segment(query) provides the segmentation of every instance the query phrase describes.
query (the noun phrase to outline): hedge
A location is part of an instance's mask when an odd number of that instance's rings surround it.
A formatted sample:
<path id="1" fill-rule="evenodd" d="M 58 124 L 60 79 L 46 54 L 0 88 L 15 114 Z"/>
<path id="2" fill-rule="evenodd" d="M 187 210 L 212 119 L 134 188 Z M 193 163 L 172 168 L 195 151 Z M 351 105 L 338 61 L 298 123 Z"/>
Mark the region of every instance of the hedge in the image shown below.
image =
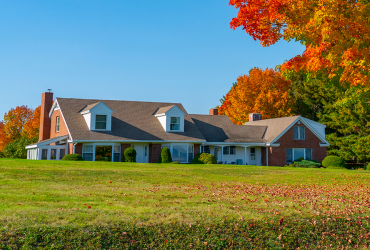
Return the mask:
<path id="1" fill-rule="evenodd" d="M 346 168 L 346 165 L 343 159 L 337 156 L 328 156 L 322 161 L 322 165 L 327 168 Z"/>
<path id="2" fill-rule="evenodd" d="M 198 153 L 194 159 L 192 161 L 193 164 L 216 164 L 217 162 L 217 161 L 214 156 L 208 153 Z"/>
<path id="3" fill-rule="evenodd" d="M 136 157 L 137 153 L 135 149 L 131 147 L 127 148 L 126 148 L 124 152 L 124 162 L 136 162 Z"/>
<path id="4" fill-rule="evenodd" d="M 69 161 L 84 161 L 84 160 L 81 155 L 77 154 L 69 154 L 65 155 L 62 159 L 62 160 Z"/>

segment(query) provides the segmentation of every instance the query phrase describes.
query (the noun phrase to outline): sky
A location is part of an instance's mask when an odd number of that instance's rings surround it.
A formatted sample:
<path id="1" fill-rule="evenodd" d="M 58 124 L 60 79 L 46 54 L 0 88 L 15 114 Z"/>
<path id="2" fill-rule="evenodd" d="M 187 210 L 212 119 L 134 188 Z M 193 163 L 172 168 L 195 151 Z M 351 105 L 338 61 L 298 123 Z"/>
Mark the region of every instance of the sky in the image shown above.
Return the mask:
<path id="1" fill-rule="evenodd" d="M 281 41 L 271 47 L 263 48 L 259 42 L 254 40 L 240 28 L 235 30 L 230 29 L 230 22 L 238 10 L 229 5 L 227 0 L 190 0 L 184 1 L 162 0 L 157 1 L 97 0 L 17 0 L 0 2 L 0 118 L 13 107 L 25 105 L 33 109 L 40 105 L 42 93 L 52 88 L 54 97 L 117 100 L 165 102 L 177 102 L 183 104 L 188 113 L 197 114 L 208 114 L 208 110 L 220 104 L 219 99 L 228 92 L 232 85 L 240 75 L 246 74 L 253 67 L 272 68 L 303 52 L 305 48 L 298 43 Z"/>

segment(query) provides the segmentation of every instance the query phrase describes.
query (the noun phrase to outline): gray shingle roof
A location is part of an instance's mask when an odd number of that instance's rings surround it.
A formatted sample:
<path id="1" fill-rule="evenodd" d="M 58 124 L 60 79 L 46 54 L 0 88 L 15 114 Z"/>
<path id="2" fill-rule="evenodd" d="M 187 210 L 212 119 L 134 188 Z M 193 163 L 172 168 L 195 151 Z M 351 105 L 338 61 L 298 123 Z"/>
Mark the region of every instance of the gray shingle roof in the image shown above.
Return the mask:
<path id="1" fill-rule="evenodd" d="M 87 111 L 91 109 L 100 103 L 102 101 L 98 101 L 100 102 L 97 102 L 93 104 L 88 105 L 80 111 L 81 113 L 85 111 Z"/>
<path id="2" fill-rule="evenodd" d="M 292 116 L 290 117 L 286 117 L 270 119 L 262 120 L 258 121 L 246 122 L 244 125 L 248 127 L 261 126 L 266 126 L 267 128 L 264 138 L 268 144 L 269 143 L 270 143 L 278 136 L 288 127 L 296 120 L 301 116 Z"/>
<path id="3" fill-rule="evenodd" d="M 100 140 L 114 141 L 135 140 L 158 141 L 206 141 L 198 129 L 186 111 L 180 103 L 168 103 L 146 102 L 126 101 L 104 100 L 78 99 L 64 98 L 57 98 L 59 105 L 69 129 L 73 140 Z M 113 110 L 112 117 L 112 131 L 90 131 L 80 111 L 87 106 L 98 103 L 101 101 Z M 173 132 L 169 133 L 165 132 L 159 121 L 154 115 L 157 110 L 164 107 L 172 106 L 174 105 L 178 106 L 185 114 L 184 132 Z"/>
<path id="4" fill-rule="evenodd" d="M 160 114 L 165 113 L 173 107 L 176 105 L 172 105 L 170 106 L 162 107 L 157 110 L 155 114 Z"/>
<path id="5" fill-rule="evenodd" d="M 206 115 L 191 115 L 194 122 L 207 141 L 208 142 L 240 142 L 261 143 L 265 143 L 263 137 L 266 130 L 266 126 L 256 126 L 250 127 L 238 125 L 234 125 L 228 116 L 220 115 L 216 116 Z"/>

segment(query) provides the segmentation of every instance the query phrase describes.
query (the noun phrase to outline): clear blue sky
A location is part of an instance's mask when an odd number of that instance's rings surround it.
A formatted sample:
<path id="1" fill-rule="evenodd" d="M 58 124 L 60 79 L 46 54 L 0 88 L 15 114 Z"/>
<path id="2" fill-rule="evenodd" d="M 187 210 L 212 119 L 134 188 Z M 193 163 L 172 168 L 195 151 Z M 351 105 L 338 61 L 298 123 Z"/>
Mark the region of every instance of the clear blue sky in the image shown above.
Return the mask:
<path id="1" fill-rule="evenodd" d="M 226 94 L 237 77 L 248 72 L 252 67 L 271 68 L 303 52 L 304 47 L 297 43 L 283 41 L 268 48 L 264 48 L 241 29 L 231 30 L 229 23 L 238 11 L 228 5 L 228 0 L 191 0 L 183 1 L 163 0 L 157 1 L 97 0 L 29 0 L 27 1 L 0 1 L 0 121 L 6 111 L 19 105 L 25 105 L 34 108 L 40 105 L 41 94 L 51 87 L 56 97 L 170 102 L 181 102 L 189 113 L 206 114 L 208 110 L 219 104 L 219 99 Z"/>

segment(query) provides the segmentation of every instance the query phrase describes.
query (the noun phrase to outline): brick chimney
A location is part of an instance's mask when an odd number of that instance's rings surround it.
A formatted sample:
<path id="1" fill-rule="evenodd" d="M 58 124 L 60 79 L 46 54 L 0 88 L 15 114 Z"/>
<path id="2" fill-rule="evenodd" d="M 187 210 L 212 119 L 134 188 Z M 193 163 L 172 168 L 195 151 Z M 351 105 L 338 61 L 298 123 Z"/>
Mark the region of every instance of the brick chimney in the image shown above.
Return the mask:
<path id="1" fill-rule="evenodd" d="M 40 141 L 45 140 L 50 138 L 50 132 L 51 120 L 49 117 L 49 113 L 51 109 L 53 102 L 53 93 L 51 92 L 44 92 L 46 93 L 42 93 L 41 105 L 40 120 L 39 140 Z"/>
<path id="2" fill-rule="evenodd" d="M 210 109 L 209 110 L 209 115 L 218 115 L 218 109 L 214 108 Z"/>
<path id="3" fill-rule="evenodd" d="M 250 113 L 249 116 L 249 121 L 257 121 L 262 120 L 262 114 L 258 113 Z"/>

